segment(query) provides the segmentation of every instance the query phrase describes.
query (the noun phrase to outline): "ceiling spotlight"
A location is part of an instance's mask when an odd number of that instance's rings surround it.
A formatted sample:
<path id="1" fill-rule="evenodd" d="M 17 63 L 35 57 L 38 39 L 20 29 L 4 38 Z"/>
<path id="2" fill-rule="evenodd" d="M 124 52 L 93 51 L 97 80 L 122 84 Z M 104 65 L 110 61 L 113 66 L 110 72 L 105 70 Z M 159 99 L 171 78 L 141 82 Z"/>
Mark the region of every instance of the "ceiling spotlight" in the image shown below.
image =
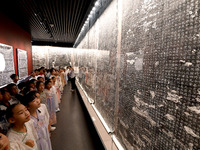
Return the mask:
<path id="1" fill-rule="evenodd" d="M 51 26 L 53 29 L 54 25 L 55 24 L 50 24 L 50 28 Z"/>
<path id="2" fill-rule="evenodd" d="M 37 10 L 34 14 L 35 16 L 39 16 L 40 12 L 40 11 Z"/>

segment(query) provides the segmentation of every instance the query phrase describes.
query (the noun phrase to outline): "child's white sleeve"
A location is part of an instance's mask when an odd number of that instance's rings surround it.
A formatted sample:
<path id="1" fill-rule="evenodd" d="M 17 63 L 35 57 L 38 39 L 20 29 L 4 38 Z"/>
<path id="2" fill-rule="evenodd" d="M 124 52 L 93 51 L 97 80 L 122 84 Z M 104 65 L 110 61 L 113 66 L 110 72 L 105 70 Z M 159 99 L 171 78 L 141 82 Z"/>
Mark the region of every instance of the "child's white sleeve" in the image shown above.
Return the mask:
<path id="1" fill-rule="evenodd" d="M 49 124 L 49 113 L 45 104 L 41 104 L 41 107 L 39 109 L 41 112 L 43 116 L 44 114 L 45 120 L 45 122 L 48 126 Z"/>
<path id="2" fill-rule="evenodd" d="M 31 148 L 31 147 L 27 145 L 22 142 L 17 141 L 19 142 L 12 141 L 14 142 L 10 141 L 10 150 L 34 150 L 34 148 Z"/>
<path id="3" fill-rule="evenodd" d="M 28 123 L 29 123 L 30 127 L 32 132 L 31 132 L 34 138 L 35 142 L 38 140 L 38 135 L 36 130 L 33 124 L 34 122 L 31 118 Z M 35 144 L 37 144 L 36 142 Z"/>
<path id="4" fill-rule="evenodd" d="M 49 124 L 49 113 L 45 104 L 44 106 L 45 118 L 47 125 Z"/>

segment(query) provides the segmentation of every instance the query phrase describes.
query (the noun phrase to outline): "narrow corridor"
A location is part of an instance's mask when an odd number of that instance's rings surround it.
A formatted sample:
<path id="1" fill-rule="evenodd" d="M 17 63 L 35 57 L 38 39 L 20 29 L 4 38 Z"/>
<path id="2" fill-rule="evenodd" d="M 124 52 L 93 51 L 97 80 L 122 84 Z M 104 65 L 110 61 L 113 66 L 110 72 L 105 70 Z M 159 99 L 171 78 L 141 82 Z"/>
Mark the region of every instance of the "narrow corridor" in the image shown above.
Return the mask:
<path id="1" fill-rule="evenodd" d="M 56 130 L 51 133 L 51 137 L 52 145 L 53 150 L 103 150 L 104 148 L 101 142 L 87 113 L 87 111 L 84 107 L 80 100 L 78 95 L 78 91 L 72 92 L 70 90 L 70 84 L 67 84 L 65 87 L 60 106 L 61 111 L 57 113 L 57 121 Z"/>

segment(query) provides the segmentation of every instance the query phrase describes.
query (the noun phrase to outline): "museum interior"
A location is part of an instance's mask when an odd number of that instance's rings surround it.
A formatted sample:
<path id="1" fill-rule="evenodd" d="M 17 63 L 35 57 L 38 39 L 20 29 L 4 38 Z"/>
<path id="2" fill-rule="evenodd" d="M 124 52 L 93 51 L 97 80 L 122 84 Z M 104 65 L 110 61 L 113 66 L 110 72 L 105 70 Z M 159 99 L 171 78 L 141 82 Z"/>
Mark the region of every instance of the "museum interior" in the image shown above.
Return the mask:
<path id="1" fill-rule="evenodd" d="M 68 66 L 71 66 L 75 77 L 75 91 L 70 89 L 74 82 L 68 78 L 63 86 L 59 107 L 60 111 L 56 113 L 57 121 L 55 130 L 50 132 L 51 145 L 53 150 L 167 150 L 200 150 L 200 25 L 200 1 L 196 0 L 6 0 L 1 3 L 0 12 L 0 89 L 12 82 L 10 74 L 18 74 L 19 81 L 31 76 L 33 72 L 42 67 L 47 70 L 52 69 L 68 71 Z"/>

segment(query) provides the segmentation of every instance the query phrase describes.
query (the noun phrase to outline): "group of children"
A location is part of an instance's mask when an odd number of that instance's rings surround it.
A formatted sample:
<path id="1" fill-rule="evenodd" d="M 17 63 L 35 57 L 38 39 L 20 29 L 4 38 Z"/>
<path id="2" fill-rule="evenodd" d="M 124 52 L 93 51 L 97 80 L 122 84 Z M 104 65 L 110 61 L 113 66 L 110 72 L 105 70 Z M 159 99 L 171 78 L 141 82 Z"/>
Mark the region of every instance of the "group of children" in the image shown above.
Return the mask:
<path id="1" fill-rule="evenodd" d="M 6 150 L 12 149 L 15 150 L 52 150 L 50 138 L 50 133 L 56 129 L 56 112 L 60 112 L 59 106 L 64 87 L 67 83 L 69 79 L 74 77 L 74 70 L 70 65 L 66 70 L 61 68 L 57 70 L 53 68 L 49 70 L 47 70 L 43 67 L 32 72 L 30 76 L 25 79 L 19 81 L 18 76 L 14 74 L 10 76 L 13 81 L 14 82 L 7 85 L 7 86 L 0 89 L 0 147 Z M 4 139 L 5 142 L 1 143 Z M 74 89 L 71 90 L 74 91 Z M 5 139 L 8 138 L 8 140 Z"/>

